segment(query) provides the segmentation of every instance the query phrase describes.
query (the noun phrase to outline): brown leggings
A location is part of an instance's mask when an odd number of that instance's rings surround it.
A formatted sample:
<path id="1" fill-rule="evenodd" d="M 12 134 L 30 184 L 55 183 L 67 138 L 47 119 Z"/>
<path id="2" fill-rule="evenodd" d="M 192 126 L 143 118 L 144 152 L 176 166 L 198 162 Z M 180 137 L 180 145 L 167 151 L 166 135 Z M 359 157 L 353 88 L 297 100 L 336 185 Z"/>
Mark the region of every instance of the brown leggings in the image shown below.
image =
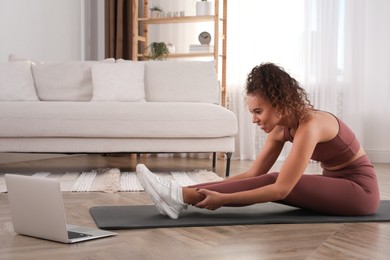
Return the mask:
<path id="1" fill-rule="evenodd" d="M 341 215 L 367 215 L 375 213 L 379 205 L 379 190 L 375 170 L 366 155 L 359 158 L 350 165 L 342 170 L 332 171 L 324 170 L 322 175 L 312 175 L 306 174 L 302 176 L 294 188 L 284 200 L 275 202 L 302 208 L 309 209 L 328 214 Z M 202 188 L 223 193 L 231 193 L 250 190 L 262 187 L 276 182 L 279 173 L 275 172 L 250 178 L 238 180 L 206 183 L 190 186 L 192 188 Z M 248 206 L 247 205 L 227 205 L 225 206 Z"/>

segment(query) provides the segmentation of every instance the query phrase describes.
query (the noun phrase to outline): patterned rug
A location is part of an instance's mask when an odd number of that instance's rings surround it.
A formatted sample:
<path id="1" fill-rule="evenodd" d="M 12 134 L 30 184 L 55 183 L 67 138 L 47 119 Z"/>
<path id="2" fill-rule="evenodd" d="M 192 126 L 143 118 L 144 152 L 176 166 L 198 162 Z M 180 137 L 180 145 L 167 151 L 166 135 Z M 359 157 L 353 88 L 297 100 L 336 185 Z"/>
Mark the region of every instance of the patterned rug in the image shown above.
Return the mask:
<path id="1" fill-rule="evenodd" d="M 116 168 L 110 169 L 99 169 L 88 172 L 71 172 L 61 173 L 39 172 L 27 175 L 37 177 L 54 178 L 59 179 L 62 191 L 83 192 L 104 192 L 108 193 L 123 192 L 132 192 L 143 191 L 143 189 L 139 182 L 135 172 L 122 172 Z M 186 186 L 200 183 L 216 181 L 222 180 L 223 179 L 213 172 L 203 170 L 187 172 L 153 172 L 157 175 L 177 181 L 182 186 Z M 4 175 L 6 173 L 0 173 L 0 193 L 7 192 Z"/>

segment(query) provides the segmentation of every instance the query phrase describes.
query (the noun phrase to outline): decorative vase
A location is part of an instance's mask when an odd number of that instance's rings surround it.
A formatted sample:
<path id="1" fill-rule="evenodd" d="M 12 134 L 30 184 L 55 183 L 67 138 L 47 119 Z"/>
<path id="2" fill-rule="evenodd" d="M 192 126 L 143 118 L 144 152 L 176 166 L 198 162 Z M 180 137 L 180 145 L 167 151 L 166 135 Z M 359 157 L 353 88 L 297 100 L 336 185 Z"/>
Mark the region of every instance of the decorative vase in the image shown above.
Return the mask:
<path id="1" fill-rule="evenodd" d="M 154 18 L 158 18 L 161 17 L 161 11 L 157 11 L 153 10 L 150 12 L 150 17 Z"/>
<path id="2" fill-rule="evenodd" d="M 202 16 L 213 15 L 213 2 L 203 1 L 199 1 L 197 2 L 196 3 L 196 16 Z"/>
<path id="3" fill-rule="evenodd" d="M 176 53 L 175 52 L 175 45 L 171 43 L 168 43 L 167 46 L 168 49 L 170 54 Z"/>

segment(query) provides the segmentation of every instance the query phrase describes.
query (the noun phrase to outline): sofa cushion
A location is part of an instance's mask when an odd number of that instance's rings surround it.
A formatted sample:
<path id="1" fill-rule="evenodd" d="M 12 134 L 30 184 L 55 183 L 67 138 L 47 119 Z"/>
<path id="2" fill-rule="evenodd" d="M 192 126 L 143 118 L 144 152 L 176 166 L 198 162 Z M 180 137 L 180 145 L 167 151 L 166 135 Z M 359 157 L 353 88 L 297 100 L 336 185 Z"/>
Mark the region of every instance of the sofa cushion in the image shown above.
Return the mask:
<path id="1" fill-rule="evenodd" d="M 237 134 L 237 123 L 234 113 L 218 105 L 206 103 L 173 102 L 61 102 L 19 102 L 0 102 L 0 111 L 5 111 L 0 114 L 0 137 L 84 137 L 97 138 L 101 137 L 114 138 L 211 138 L 231 136 Z"/>
<path id="2" fill-rule="evenodd" d="M 7 100 L 10 101 L 38 101 L 31 70 L 30 62 L 7 62 L 5 63 L 0 63 L 0 100 L 3 101 Z"/>
<path id="3" fill-rule="evenodd" d="M 186 102 L 205 102 L 218 104 L 220 101 L 220 94 L 214 60 L 213 62 L 192 61 L 147 61 L 145 64 L 145 89 L 146 101 L 163 102 L 179 101 Z"/>
<path id="4" fill-rule="evenodd" d="M 72 61 L 68 62 L 61 62 L 39 63 L 32 65 L 32 70 L 35 83 L 38 94 L 40 100 L 49 101 L 90 101 L 92 97 L 93 87 L 92 80 L 91 67 L 98 62 L 95 61 Z"/>
<path id="5" fill-rule="evenodd" d="M 144 82 L 144 63 L 128 61 L 127 62 L 115 63 L 99 63 L 92 66 L 93 93 L 92 101 L 145 101 Z"/>
<path id="6" fill-rule="evenodd" d="M 93 89 L 91 67 L 99 61 L 78 61 L 56 62 L 52 62 L 34 61 L 12 54 L 9 57 L 9 61 L 30 61 L 36 89 L 39 99 L 45 101 L 91 101 Z M 100 61 L 106 63 L 115 63 L 115 59 L 111 58 Z"/>

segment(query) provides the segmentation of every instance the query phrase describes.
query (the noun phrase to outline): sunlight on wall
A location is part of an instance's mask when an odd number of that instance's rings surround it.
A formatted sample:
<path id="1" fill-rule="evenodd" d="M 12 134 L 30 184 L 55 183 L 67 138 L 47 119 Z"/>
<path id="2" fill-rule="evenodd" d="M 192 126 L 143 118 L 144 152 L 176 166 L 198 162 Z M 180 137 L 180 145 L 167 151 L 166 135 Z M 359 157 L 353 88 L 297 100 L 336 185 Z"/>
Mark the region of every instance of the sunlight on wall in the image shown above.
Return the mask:
<path id="1" fill-rule="evenodd" d="M 287 0 L 277 0 L 273 1 L 261 0 L 253 0 L 251 1 L 233 1 L 229 2 L 228 17 L 228 57 L 229 61 L 237 61 L 244 66 L 237 71 L 237 67 L 233 66 L 228 66 L 228 82 L 240 85 L 245 81 L 246 76 L 253 66 L 266 62 L 271 62 L 279 64 L 288 69 L 297 68 L 301 57 L 302 35 L 304 27 L 304 0 L 291 1 Z"/>

